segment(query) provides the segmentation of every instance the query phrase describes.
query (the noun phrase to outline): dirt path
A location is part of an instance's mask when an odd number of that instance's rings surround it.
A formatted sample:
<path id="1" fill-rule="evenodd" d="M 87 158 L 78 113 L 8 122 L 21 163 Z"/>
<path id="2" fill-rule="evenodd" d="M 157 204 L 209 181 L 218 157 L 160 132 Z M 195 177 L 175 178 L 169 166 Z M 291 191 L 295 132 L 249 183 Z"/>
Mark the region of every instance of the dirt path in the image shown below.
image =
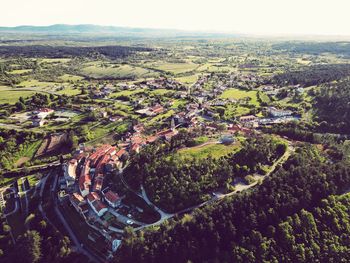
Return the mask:
<path id="1" fill-rule="evenodd" d="M 21 157 L 20 160 L 19 158 L 15 164 L 16 167 L 20 167 L 21 166 L 26 162 L 30 160 L 30 158 L 28 157 Z"/>
<path id="2" fill-rule="evenodd" d="M 201 148 L 208 145 L 214 144 L 218 144 L 221 143 L 217 140 L 212 140 L 214 141 L 209 141 L 199 145 L 191 147 L 185 147 L 178 150 L 180 151 L 190 149 L 196 149 Z"/>

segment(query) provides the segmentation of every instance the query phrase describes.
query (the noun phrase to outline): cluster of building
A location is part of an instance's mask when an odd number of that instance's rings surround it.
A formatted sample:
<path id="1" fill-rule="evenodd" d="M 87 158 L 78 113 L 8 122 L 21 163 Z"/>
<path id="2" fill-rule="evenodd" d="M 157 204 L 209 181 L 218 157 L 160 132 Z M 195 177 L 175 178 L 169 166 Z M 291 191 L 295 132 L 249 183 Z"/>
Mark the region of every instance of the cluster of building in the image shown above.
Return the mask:
<path id="1" fill-rule="evenodd" d="M 150 116 L 155 116 L 164 112 L 164 107 L 158 104 L 157 105 L 150 107 L 145 108 L 140 110 L 135 111 L 136 113 L 147 116 L 152 117 Z"/>
<path id="2" fill-rule="evenodd" d="M 54 113 L 54 110 L 52 109 L 46 108 L 42 108 L 38 110 L 32 112 L 32 126 L 37 127 L 43 126 L 45 123 L 45 118 L 46 118 L 50 115 Z"/>
<path id="3" fill-rule="evenodd" d="M 155 134 L 149 135 L 145 135 L 144 132 L 145 128 L 143 124 L 138 124 L 133 126 L 134 133 L 127 133 L 122 142 L 119 146 L 124 147 L 126 151 L 133 153 L 134 152 L 138 153 L 142 147 L 146 145 L 154 142 L 158 140 L 165 140 L 170 141 L 172 137 L 176 135 L 178 132 L 176 129 L 174 121 L 172 120 L 171 128 L 170 129 L 166 129 L 153 133 Z"/>
<path id="4" fill-rule="evenodd" d="M 239 121 L 244 127 L 255 128 L 259 127 L 259 125 L 263 125 L 280 123 L 292 121 L 298 119 L 298 117 L 293 116 L 294 112 L 290 110 L 278 109 L 274 107 L 268 107 L 266 110 L 268 117 L 266 117 L 260 118 L 254 115 L 250 115 L 242 116 L 238 119 Z"/>
<path id="5" fill-rule="evenodd" d="M 125 149 L 118 149 L 115 147 L 108 145 L 104 145 L 90 153 L 86 151 L 76 154 L 74 158 L 64 165 L 64 176 L 67 187 L 71 191 L 69 198 L 72 204 L 78 212 L 85 216 L 90 207 L 99 218 L 108 211 L 108 206 L 115 208 L 120 204 L 121 199 L 118 194 L 112 191 L 107 188 L 103 189 L 104 185 L 104 179 L 107 173 L 111 172 L 117 168 L 121 168 L 122 164 L 122 157 L 125 153 Z"/>
<path id="6" fill-rule="evenodd" d="M 162 89 L 179 90 L 186 89 L 186 88 L 182 83 L 177 81 L 173 79 L 161 77 L 159 78 L 150 80 L 139 83 L 140 86 L 144 88 L 157 89 Z"/>

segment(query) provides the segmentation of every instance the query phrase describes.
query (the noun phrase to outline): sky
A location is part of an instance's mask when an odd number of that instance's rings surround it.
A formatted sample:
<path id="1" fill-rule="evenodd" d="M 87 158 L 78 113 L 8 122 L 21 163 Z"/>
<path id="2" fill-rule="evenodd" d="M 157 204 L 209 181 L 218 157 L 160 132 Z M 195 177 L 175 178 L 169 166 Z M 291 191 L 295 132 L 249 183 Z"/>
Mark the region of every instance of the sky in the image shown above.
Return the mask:
<path id="1" fill-rule="evenodd" d="M 0 26 L 35 25 L 68 24 L 89 24 L 153 28 L 162 28 L 240 33 L 270 35 L 350 35 L 350 0 L 210 0 L 0 0 L 0 4 L 2 11 L 0 17 Z"/>

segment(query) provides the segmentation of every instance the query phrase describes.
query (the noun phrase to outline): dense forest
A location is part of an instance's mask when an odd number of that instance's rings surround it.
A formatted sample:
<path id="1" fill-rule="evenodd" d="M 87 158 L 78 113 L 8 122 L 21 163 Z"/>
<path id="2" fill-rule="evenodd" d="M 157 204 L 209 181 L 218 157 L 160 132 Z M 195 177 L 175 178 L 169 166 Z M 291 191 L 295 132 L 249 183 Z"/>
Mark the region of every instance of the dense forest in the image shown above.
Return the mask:
<path id="1" fill-rule="evenodd" d="M 7 57 L 18 57 L 16 56 L 35 58 L 39 57 L 54 58 L 60 58 L 83 57 L 95 57 L 98 55 L 102 55 L 106 57 L 114 59 L 119 58 L 124 58 L 138 51 L 150 51 L 153 49 L 147 48 L 138 47 L 116 46 L 108 46 L 86 47 L 60 46 L 29 45 L 27 46 L 0 46 L 0 56 Z"/>
<path id="2" fill-rule="evenodd" d="M 342 78 L 350 76 L 350 64 L 329 64 L 325 65 L 319 64 L 321 65 L 314 65 L 307 67 L 301 69 L 296 71 L 287 71 L 287 72 L 275 75 L 272 79 L 272 82 L 276 84 L 281 86 L 288 85 L 299 85 L 308 87 L 309 86 L 317 85 L 333 81 L 342 79 Z"/>
<path id="3" fill-rule="evenodd" d="M 242 193 L 217 205 L 198 210 L 192 216 L 188 216 L 179 221 L 175 221 L 162 225 L 160 231 L 153 231 L 141 232 L 137 234 L 130 232 L 125 238 L 116 262 L 162 262 L 166 258 L 168 262 L 300 262 L 307 260 L 314 262 L 345 262 L 348 256 L 345 246 L 349 247 L 349 242 L 347 237 L 350 233 L 347 224 L 337 223 L 337 220 L 347 220 L 349 215 L 344 214 L 344 207 L 339 208 L 340 204 L 329 199 L 328 203 L 321 200 L 331 195 L 344 193 L 350 185 L 350 168 L 342 162 L 334 162 L 330 163 L 324 154 L 309 144 L 296 150 L 298 151 L 284 165 L 268 178 L 258 187 L 250 191 Z M 335 240 L 334 244 L 329 244 L 329 240 Z M 344 235 L 336 236 L 344 231 Z"/>
<path id="4" fill-rule="evenodd" d="M 134 157 L 130 166 L 125 171 L 125 176 L 132 186 L 136 189 L 143 185 L 151 199 L 158 205 L 168 211 L 174 212 L 200 203 L 209 199 L 212 192 L 220 189 L 225 192 L 229 191 L 232 187 L 232 183 L 235 177 L 242 177 L 257 172 L 264 173 L 264 166 L 269 166 L 286 151 L 286 145 L 272 137 L 268 136 L 262 137 L 250 138 L 245 141 L 241 150 L 236 153 L 216 159 L 210 157 L 202 159 L 184 159 L 172 154 L 163 154 L 162 149 L 158 146 L 150 146 Z"/>
<path id="5" fill-rule="evenodd" d="M 38 208 L 39 204 L 39 196 L 31 196 L 30 212 L 32 212 L 25 218 L 23 227 L 26 231 L 16 238 L 11 235 L 11 227 L 7 222 L 5 218 L 0 218 L 0 262 L 9 263 L 13 262 L 26 263 L 36 263 L 55 262 L 59 263 L 72 262 L 85 262 L 87 261 L 86 257 L 73 251 L 71 248 L 71 242 L 69 238 L 61 233 L 62 229 L 57 229 L 51 222 L 44 218 Z M 48 210 L 45 204 L 43 207 Z"/>
<path id="6" fill-rule="evenodd" d="M 316 95 L 314 101 L 315 101 L 314 106 L 316 113 L 316 121 L 320 122 L 321 128 L 325 131 L 329 131 L 333 132 L 349 134 L 350 132 L 350 79 L 346 79 L 335 84 L 328 85 L 322 88 Z"/>
<path id="7" fill-rule="evenodd" d="M 328 53 L 347 56 L 347 57 L 350 56 L 350 43 L 348 42 L 285 42 L 281 43 L 275 44 L 271 47 L 278 50 L 283 50 L 291 52 L 293 52 L 301 54 L 305 54 L 319 55 L 323 53 Z"/>

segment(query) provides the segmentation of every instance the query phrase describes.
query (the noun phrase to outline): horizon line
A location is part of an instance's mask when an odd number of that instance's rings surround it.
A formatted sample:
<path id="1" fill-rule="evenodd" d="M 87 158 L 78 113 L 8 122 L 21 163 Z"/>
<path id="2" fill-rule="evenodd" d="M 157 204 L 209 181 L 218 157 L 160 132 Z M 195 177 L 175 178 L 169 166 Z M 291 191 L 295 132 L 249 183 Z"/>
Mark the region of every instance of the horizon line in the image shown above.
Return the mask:
<path id="1" fill-rule="evenodd" d="M 212 29 L 186 29 L 182 28 L 158 27 L 129 26 L 127 25 L 116 25 L 104 24 L 84 23 L 74 24 L 64 23 L 56 23 L 52 24 L 21 24 L 8 26 L 4 26 L 0 25 L 0 28 L 4 28 L 13 29 L 21 27 L 49 27 L 61 25 L 62 26 L 91 26 L 119 28 L 134 29 L 138 29 L 159 30 L 159 31 L 163 30 L 170 31 L 170 30 L 179 31 L 190 33 L 202 33 L 213 34 L 234 35 L 238 35 L 258 37 L 329 37 L 333 38 L 342 37 L 350 37 L 350 34 L 343 34 L 309 33 L 284 33 L 250 32 L 245 32 L 232 30 Z"/>

